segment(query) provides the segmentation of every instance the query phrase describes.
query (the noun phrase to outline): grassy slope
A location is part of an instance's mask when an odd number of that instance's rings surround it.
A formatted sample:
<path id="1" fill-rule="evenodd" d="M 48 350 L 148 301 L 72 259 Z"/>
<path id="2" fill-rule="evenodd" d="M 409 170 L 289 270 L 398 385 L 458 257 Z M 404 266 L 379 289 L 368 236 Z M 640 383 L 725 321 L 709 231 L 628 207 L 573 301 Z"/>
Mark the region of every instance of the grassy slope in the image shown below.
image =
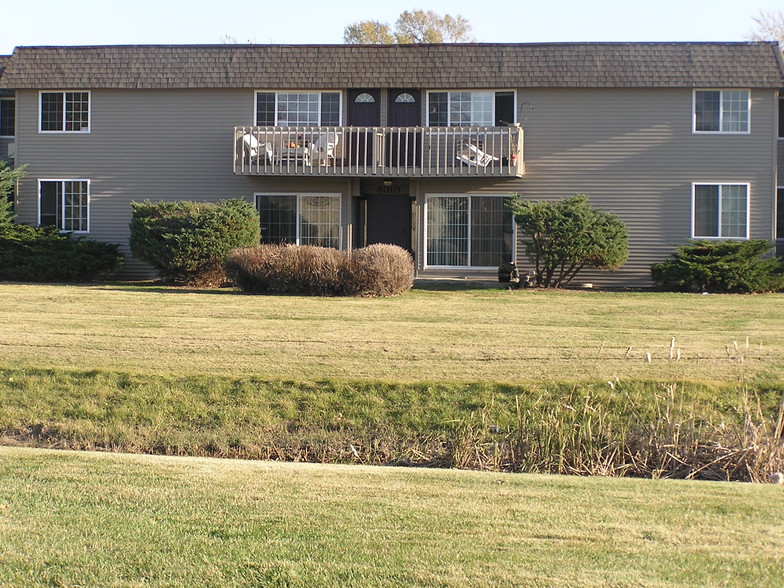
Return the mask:
<path id="1" fill-rule="evenodd" d="M 726 434 L 719 442 L 738 445 L 732 431 L 750 431 L 751 423 L 775 422 L 784 385 L 760 386 L 749 392 L 736 385 L 714 386 L 674 383 L 618 382 L 612 389 L 607 383 L 507 385 L 477 384 L 384 384 L 369 382 L 297 382 L 211 376 L 182 377 L 95 371 L 0 369 L 0 443 L 76 449 L 102 449 L 149 453 L 376 464 L 399 463 L 430 463 L 457 467 L 588 473 L 607 470 L 595 452 L 610 455 L 613 447 L 628 447 L 628 457 L 614 456 L 613 467 L 623 467 L 638 450 L 634 442 L 655 432 L 661 444 L 672 443 L 675 426 L 682 444 L 690 445 L 690 432 L 699 426 L 701 442 L 712 445 L 718 440 L 710 435 L 719 429 Z M 663 476 L 685 476 L 677 462 L 659 473 Z M 709 467 L 701 476 L 721 479 L 725 476 Z M 645 467 L 626 472 L 637 475 L 649 475 Z M 528 447 L 521 454 L 518 443 Z M 672 446 L 667 453 L 679 454 Z M 765 478 L 765 470 L 754 475 Z"/>
<path id="2" fill-rule="evenodd" d="M 740 375 L 780 380 L 784 365 L 784 295 L 754 296 L 708 296 L 673 294 L 470 290 L 440 291 L 415 290 L 404 296 L 387 299 L 345 299 L 247 296 L 231 291 L 190 292 L 183 290 L 114 286 L 60 286 L 0 284 L 0 363 L 6 367 L 47 367 L 120 370 L 133 373 L 250 375 L 268 379 L 418 382 L 426 381 L 497 382 L 552 382 L 623 379 L 736 381 Z M 682 356 L 679 362 L 669 360 L 671 337 Z"/>
<path id="3" fill-rule="evenodd" d="M 776 586 L 784 583 L 784 512 L 781 508 L 782 487 L 761 485 L 493 474 L 449 471 L 333 466 L 130 456 L 0 448 L 0 584 L 19 586 L 70 585 L 98 586 L 272 585 L 289 586 L 679 586 Z"/>

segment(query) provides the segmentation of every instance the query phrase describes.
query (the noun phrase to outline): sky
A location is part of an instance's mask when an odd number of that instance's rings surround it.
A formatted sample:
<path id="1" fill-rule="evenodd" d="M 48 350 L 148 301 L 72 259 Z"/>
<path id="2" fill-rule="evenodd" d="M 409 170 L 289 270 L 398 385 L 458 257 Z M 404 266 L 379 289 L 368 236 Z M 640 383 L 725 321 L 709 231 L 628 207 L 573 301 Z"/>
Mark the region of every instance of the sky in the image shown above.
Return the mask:
<path id="1" fill-rule="evenodd" d="M 0 54 L 10 54 L 15 46 L 52 45 L 137 44 L 211 44 L 225 42 L 228 37 L 240 43 L 305 44 L 341 44 L 344 26 L 364 19 L 393 23 L 402 11 L 416 9 L 433 10 L 440 14 L 461 15 L 471 23 L 474 38 L 480 42 L 699 41 L 745 41 L 754 26 L 752 18 L 763 10 L 784 12 L 784 0 L 504 0 L 497 2 L 478 0 L 383 0 L 376 2 L 369 0 L 303 0 L 276 2 L 272 0 L 82 0 L 75 2 L 64 0 L 0 0 Z"/>

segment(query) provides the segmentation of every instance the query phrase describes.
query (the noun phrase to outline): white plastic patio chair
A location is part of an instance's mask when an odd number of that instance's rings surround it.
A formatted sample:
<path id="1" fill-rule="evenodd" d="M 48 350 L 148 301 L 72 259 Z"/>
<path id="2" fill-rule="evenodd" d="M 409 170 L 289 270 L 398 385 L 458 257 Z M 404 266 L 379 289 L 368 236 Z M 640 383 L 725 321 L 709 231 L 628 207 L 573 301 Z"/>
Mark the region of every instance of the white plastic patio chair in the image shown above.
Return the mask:
<path id="1" fill-rule="evenodd" d="M 339 133 L 332 131 L 320 133 L 313 143 L 312 159 L 318 160 L 320 165 L 327 165 L 330 157 L 334 163 L 335 155 L 335 150 L 339 141 Z"/>
<path id="2" fill-rule="evenodd" d="M 243 142 L 245 149 L 248 153 L 251 162 L 258 160 L 260 149 L 260 145 L 258 139 L 253 135 L 248 133 L 243 136 Z M 266 163 L 272 163 L 273 157 L 273 152 L 271 143 L 267 142 L 263 147 L 264 154 Z"/>

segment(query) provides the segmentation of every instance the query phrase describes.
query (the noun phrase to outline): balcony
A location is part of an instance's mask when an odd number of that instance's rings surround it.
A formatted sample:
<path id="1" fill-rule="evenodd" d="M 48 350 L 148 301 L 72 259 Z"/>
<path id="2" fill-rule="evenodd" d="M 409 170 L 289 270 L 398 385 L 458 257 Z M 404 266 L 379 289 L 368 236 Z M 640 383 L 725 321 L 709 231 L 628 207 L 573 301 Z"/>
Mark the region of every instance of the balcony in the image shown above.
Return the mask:
<path id="1" fill-rule="evenodd" d="M 523 148 L 523 130 L 519 126 L 497 127 L 253 127 L 234 128 L 233 168 L 234 174 L 264 176 L 406 178 L 522 177 L 524 173 Z"/>

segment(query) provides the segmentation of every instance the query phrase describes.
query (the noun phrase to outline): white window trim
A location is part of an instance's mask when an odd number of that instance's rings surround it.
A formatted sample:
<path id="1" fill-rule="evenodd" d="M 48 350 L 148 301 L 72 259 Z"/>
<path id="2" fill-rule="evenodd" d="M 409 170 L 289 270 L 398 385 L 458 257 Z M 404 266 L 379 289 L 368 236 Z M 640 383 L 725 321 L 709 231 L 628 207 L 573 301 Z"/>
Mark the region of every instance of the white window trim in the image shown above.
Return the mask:
<path id="1" fill-rule="evenodd" d="M 751 133 L 751 109 L 752 105 L 751 96 L 751 90 L 747 88 L 695 88 L 692 93 L 692 134 L 699 135 L 747 135 Z M 723 93 L 727 91 L 744 91 L 748 93 L 747 110 L 747 131 L 725 131 L 721 130 L 723 119 L 723 110 L 722 106 L 724 100 Z M 715 131 L 701 131 L 697 130 L 696 93 L 702 91 L 720 92 L 719 123 L 720 130 Z"/>
<path id="2" fill-rule="evenodd" d="M 516 123 L 517 116 L 518 100 L 517 90 L 510 88 L 480 89 L 475 88 L 471 89 L 435 89 L 426 91 L 425 112 L 426 117 L 425 126 L 430 127 L 430 118 L 429 113 L 430 93 L 446 93 L 448 94 L 462 92 L 489 92 L 495 94 L 499 92 L 512 92 L 514 105 L 513 110 L 515 116 L 515 120 L 509 122 Z M 451 109 L 448 101 L 447 114 L 447 127 L 451 126 Z M 495 105 L 495 100 L 493 100 L 493 112 L 492 110 L 493 121 L 497 120 Z M 435 128 L 446 128 L 444 127 L 432 127 Z"/>
<path id="3" fill-rule="evenodd" d="M 254 126 L 268 126 L 266 125 L 259 125 L 257 118 L 258 110 L 258 99 L 257 97 L 259 93 L 273 93 L 275 96 L 275 124 L 272 126 L 280 126 L 277 119 L 278 97 L 278 93 L 315 93 L 319 94 L 319 120 L 321 117 L 321 95 L 324 93 L 339 94 L 339 124 L 336 126 L 343 126 L 343 121 L 345 97 L 343 90 L 315 89 L 262 89 L 260 90 L 255 90 L 253 96 L 253 116 Z M 321 124 L 313 126 L 326 126 Z"/>
<path id="4" fill-rule="evenodd" d="M 68 182 L 87 182 L 87 230 L 83 231 L 72 231 L 62 228 L 61 225 L 64 226 L 65 202 L 61 202 L 61 210 L 63 217 L 57 219 L 57 224 L 55 227 L 60 233 L 86 234 L 90 233 L 91 229 L 91 180 L 84 178 L 39 178 L 38 182 L 37 207 L 37 226 L 41 227 L 41 193 L 42 183 L 47 182 L 57 182 L 61 183 Z M 65 198 L 65 193 L 63 190 L 63 198 Z"/>
<path id="5" fill-rule="evenodd" d="M 16 103 L 16 101 L 15 97 L 0 97 L 0 102 L 12 102 Z M 12 139 L 16 137 L 16 134 L 12 135 L 0 135 L 0 138 L 7 139 Z M 14 121 L 15 133 L 16 131 L 16 120 Z M 0 110 L 2 109 L 0 106 Z M 16 115 L 15 118 L 16 119 Z"/>
<path id="6" fill-rule="evenodd" d="M 254 193 L 254 205 L 258 212 L 259 197 L 270 196 L 296 196 L 297 208 L 296 212 L 298 220 L 296 227 L 296 245 L 301 245 L 301 235 L 299 219 L 300 203 L 302 198 L 307 197 L 338 197 L 339 217 L 338 244 L 338 249 L 342 250 L 344 246 L 343 241 L 344 231 L 343 208 L 343 197 L 341 193 L 307 192 L 295 192 L 275 191 L 273 192 L 258 192 Z"/>
<path id="7" fill-rule="evenodd" d="M 703 181 L 692 183 L 691 192 L 691 215 L 690 234 L 692 239 L 724 241 L 727 240 L 748 240 L 750 237 L 750 210 L 751 196 L 750 183 L 746 182 L 728 181 Z M 696 186 L 719 186 L 720 188 L 718 207 L 719 231 L 721 231 L 721 186 L 746 186 L 746 227 L 745 236 L 737 237 L 713 236 L 703 236 L 695 235 L 694 231 L 696 216 Z"/>
<path id="8" fill-rule="evenodd" d="M 497 266 L 475 266 L 467 265 L 463 266 L 443 265 L 430 265 L 427 263 L 428 255 L 428 220 L 429 204 L 430 198 L 439 197 L 483 197 L 509 198 L 509 194 L 451 193 L 427 193 L 425 196 L 424 213 L 423 234 L 423 269 L 464 270 L 486 270 L 497 269 Z M 517 224 L 512 216 L 512 261 L 517 261 Z M 467 238 L 469 247 L 467 258 L 470 262 L 471 254 L 471 223 L 469 217 Z M 470 214 L 470 201 L 469 203 L 469 216 Z"/>
<path id="9" fill-rule="evenodd" d="M 40 90 L 38 98 L 38 133 L 50 135 L 59 134 L 67 135 L 90 134 L 92 126 L 91 122 L 93 105 L 92 94 L 90 90 L 76 89 L 69 89 L 65 90 Z M 69 92 L 76 93 L 87 93 L 88 97 L 87 128 L 76 131 L 71 131 L 65 130 L 65 99 L 64 95 Z M 63 94 L 63 130 L 49 131 L 42 130 L 42 94 L 47 94 L 58 93 Z"/>

